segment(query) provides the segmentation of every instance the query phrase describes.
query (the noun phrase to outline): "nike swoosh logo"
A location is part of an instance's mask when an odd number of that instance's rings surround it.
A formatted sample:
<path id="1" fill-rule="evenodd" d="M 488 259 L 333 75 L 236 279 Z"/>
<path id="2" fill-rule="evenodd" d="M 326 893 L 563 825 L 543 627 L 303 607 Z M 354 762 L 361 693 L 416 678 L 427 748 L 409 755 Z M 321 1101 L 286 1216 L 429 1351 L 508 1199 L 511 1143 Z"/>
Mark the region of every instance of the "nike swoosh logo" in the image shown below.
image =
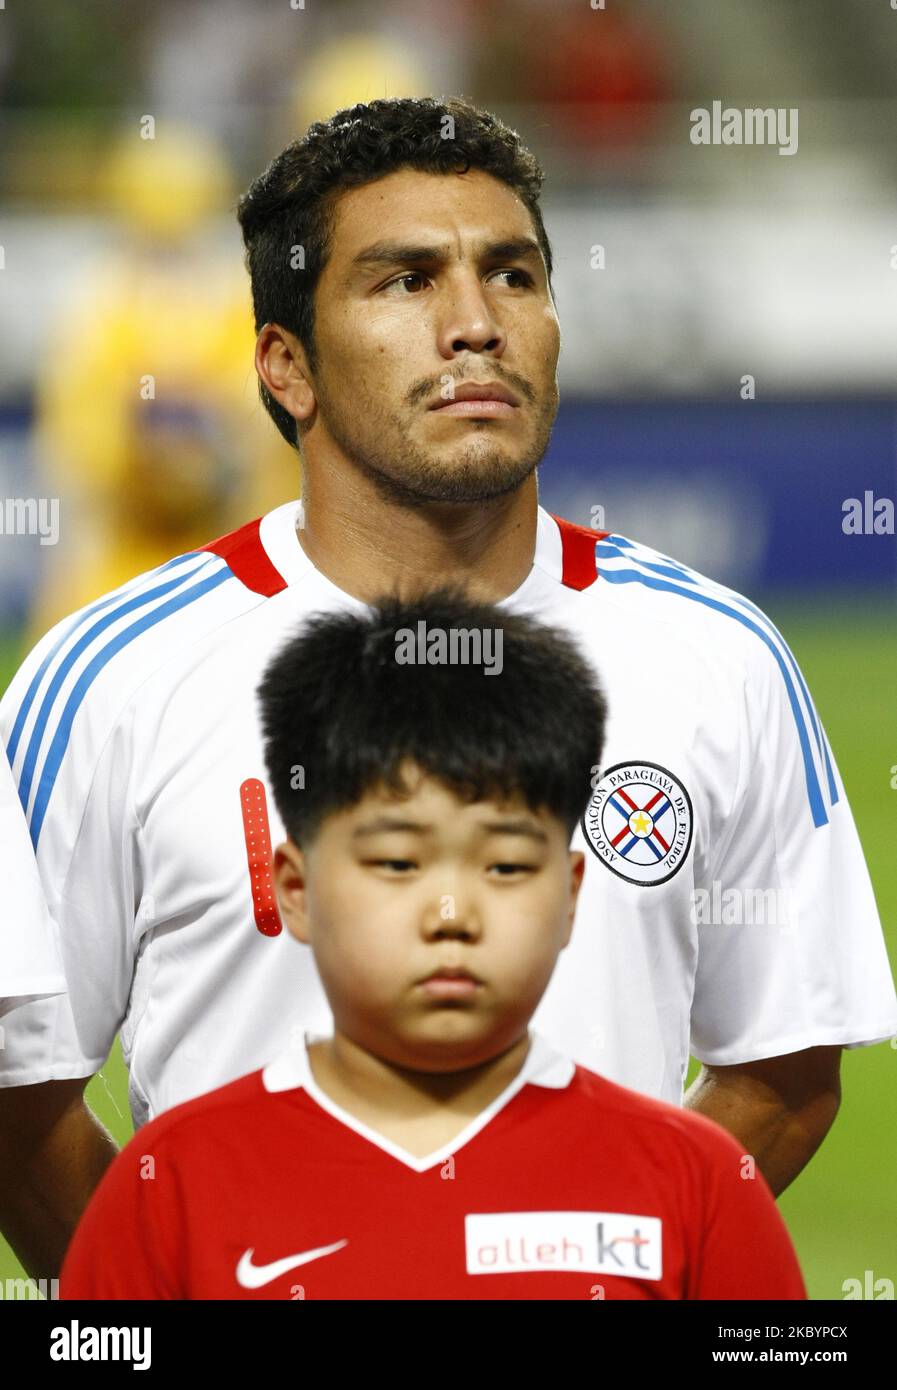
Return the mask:
<path id="1" fill-rule="evenodd" d="M 294 1268 L 335 1252 L 347 1245 L 348 1241 L 344 1239 L 333 1244 L 290 1256 L 265 1265 L 255 1265 L 252 1260 L 254 1248 L 246 1249 L 237 1266 L 236 1277 L 237 1281 L 243 1288 L 254 1289 L 261 1287 Z"/>

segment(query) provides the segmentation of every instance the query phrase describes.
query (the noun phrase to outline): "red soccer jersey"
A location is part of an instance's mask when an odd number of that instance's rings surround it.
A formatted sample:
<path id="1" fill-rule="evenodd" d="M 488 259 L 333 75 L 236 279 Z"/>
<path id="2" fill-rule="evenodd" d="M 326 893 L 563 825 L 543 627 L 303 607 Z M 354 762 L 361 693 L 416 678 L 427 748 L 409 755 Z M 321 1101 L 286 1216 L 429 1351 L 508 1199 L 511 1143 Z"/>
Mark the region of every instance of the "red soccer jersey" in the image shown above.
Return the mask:
<path id="1" fill-rule="evenodd" d="M 417 1159 L 336 1106 L 315 1083 L 304 1045 L 264 1069 L 170 1110 L 140 1129 L 107 1171 L 74 1236 L 61 1276 L 62 1298 L 215 1299 L 802 1299 L 807 1296 L 793 1247 L 766 1183 L 730 1135 L 703 1117 L 631 1091 L 573 1064 L 536 1034 L 523 1068 L 509 1087 L 446 1147 Z"/>

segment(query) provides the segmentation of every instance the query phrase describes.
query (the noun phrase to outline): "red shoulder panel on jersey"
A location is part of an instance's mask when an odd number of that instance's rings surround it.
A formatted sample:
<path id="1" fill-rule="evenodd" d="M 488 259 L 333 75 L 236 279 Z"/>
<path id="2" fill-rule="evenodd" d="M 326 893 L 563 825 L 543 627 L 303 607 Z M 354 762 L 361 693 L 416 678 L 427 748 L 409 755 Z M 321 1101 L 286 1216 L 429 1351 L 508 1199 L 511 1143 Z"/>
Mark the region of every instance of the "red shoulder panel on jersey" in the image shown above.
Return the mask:
<path id="1" fill-rule="evenodd" d="M 286 582 L 269 558 L 261 542 L 259 533 L 262 517 L 258 518 L 233 531 L 208 543 L 199 549 L 213 552 L 225 560 L 235 576 L 250 590 L 266 596 L 272 596 L 286 588 Z"/>
<path id="2" fill-rule="evenodd" d="M 579 526 L 553 514 L 550 514 L 557 523 L 561 533 L 563 561 L 562 581 L 565 586 L 581 591 L 590 586 L 597 579 L 596 543 L 610 533 Z"/>

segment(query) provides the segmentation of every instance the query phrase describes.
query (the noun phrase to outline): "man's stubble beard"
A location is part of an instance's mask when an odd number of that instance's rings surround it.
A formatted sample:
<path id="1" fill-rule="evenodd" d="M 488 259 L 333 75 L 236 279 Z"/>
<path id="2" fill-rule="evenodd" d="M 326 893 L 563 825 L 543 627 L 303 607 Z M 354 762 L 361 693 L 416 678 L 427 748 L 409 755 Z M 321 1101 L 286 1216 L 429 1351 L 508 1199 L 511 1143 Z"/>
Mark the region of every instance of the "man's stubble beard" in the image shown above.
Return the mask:
<path id="1" fill-rule="evenodd" d="M 412 508 L 428 503 L 481 503 L 512 493 L 536 470 L 547 449 L 557 409 L 557 400 L 544 402 L 532 443 L 519 458 L 509 457 L 507 451 L 497 444 L 484 447 L 480 440 L 443 465 L 407 437 L 396 418 L 369 413 L 363 431 L 346 428 L 341 411 L 332 409 L 319 381 L 318 408 L 329 433 L 347 459 L 370 482 L 385 503 Z M 502 426 L 484 421 L 477 428 L 478 436 Z M 393 441 L 388 450 L 381 445 L 384 438 Z"/>

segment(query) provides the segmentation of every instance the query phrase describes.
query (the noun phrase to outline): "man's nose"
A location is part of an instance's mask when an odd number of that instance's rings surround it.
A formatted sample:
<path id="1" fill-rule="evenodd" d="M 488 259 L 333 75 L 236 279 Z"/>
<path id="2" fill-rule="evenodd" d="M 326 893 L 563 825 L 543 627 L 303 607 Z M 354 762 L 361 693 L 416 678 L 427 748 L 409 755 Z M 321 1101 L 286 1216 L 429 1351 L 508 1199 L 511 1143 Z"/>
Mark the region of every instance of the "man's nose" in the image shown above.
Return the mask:
<path id="1" fill-rule="evenodd" d="M 441 316 L 438 333 L 440 353 L 447 359 L 465 351 L 502 354 L 506 345 L 505 332 L 497 321 L 481 283 L 475 276 L 465 277 L 447 290 L 445 308 Z"/>

